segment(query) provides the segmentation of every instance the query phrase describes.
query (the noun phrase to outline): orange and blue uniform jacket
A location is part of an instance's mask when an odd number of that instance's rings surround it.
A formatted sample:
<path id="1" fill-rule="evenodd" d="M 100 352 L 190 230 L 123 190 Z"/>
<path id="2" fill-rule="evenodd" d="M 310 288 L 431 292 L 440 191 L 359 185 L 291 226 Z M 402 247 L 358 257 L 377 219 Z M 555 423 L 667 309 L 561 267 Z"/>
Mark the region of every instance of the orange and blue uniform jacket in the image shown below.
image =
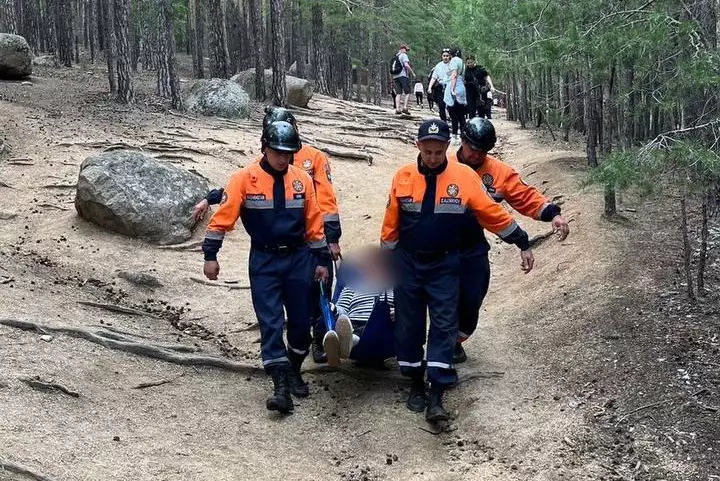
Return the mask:
<path id="1" fill-rule="evenodd" d="M 312 180 L 304 171 L 290 164 L 285 172 L 275 171 L 264 159 L 232 174 L 222 194 L 223 198 L 208 226 L 203 246 L 205 260 L 216 260 L 225 234 L 233 229 L 239 217 L 251 239 L 252 246 L 266 250 L 274 250 L 286 248 L 297 248 L 307 245 L 319 260 L 325 260 L 329 255 L 323 229 L 322 215 L 316 201 Z"/>
<path id="2" fill-rule="evenodd" d="M 398 247 L 404 250 L 421 254 L 458 250 L 461 232 L 465 227 L 465 214 L 470 213 L 478 224 L 496 234 L 509 243 L 517 245 L 521 250 L 529 249 L 528 235 L 515 221 L 509 213 L 490 198 L 479 179 L 470 168 L 457 162 L 446 162 L 436 169 L 430 170 L 423 166 L 418 156 L 417 163 L 402 167 L 396 174 L 393 180 L 382 228 L 381 241 L 383 247 L 391 249 Z"/>
<path id="3" fill-rule="evenodd" d="M 313 181 L 317 202 L 323 215 L 324 231 L 328 243 L 338 243 L 342 234 L 337 199 L 332 183 L 332 176 L 330 164 L 327 157 L 322 151 L 305 144 L 293 157 L 293 165 L 302 169 L 309 174 Z M 220 203 L 223 195 L 223 189 L 214 189 L 208 193 L 206 198 L 211 205 Z"/>
<path id="4" fill-rule="evenodd" d="M 478 167 L 468 166 L 473 169 L 490 196 L 497 202 L 507 201 L 512 208 L 521 214 L 534 219 L 548 222 L 561 213 L 561 208 L 543 196 L 536 188 L 525 183 L 518 172 L 509 165 L 488 154 L 482 164 Z M 483 243 L 489 249 L 481 227 L 468 218 L 467 226 L 462 235 L 462 247 L 469 247 L 478 243 Z M 448 155 L 448 161 L 464 164 L 462 157 L 462 149 Z"/>

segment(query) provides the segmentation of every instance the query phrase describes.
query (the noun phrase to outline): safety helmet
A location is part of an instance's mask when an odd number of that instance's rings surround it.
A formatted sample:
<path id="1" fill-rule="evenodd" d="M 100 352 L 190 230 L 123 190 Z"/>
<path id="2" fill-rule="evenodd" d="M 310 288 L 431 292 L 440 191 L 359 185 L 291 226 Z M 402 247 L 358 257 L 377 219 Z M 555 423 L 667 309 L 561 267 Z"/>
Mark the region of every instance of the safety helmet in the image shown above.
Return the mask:
<path id="1" fill-rule="evenodd" d="M 296 120 L 294 116 L 288 109 L 281 107 L 268 106 L 265 110 L 266 115 L 264 116 L 263 123 L 263 129 L 267 128 L 271 123 L 278 121 L 284 121 L 296 126 Z"/>
<path id="2" fill-rule="evenodd" d="M 466 123 L 461 135 L 461 139 L 469 143 L 473 150 L 488 152 L 494 148 L 497 139 L 494 127 L 490 120 L 474 117 Z"/>
<path id="3" fill-rule="evenodd" d="M 294 125 L 285 121 L 276 121 L 271 123 L 264 129 L 261 141 L 263 148 L 269 148 L 276 151 L 288 153 L 297 153 L 302 147 L 300 137 L 298 132 Z"/>

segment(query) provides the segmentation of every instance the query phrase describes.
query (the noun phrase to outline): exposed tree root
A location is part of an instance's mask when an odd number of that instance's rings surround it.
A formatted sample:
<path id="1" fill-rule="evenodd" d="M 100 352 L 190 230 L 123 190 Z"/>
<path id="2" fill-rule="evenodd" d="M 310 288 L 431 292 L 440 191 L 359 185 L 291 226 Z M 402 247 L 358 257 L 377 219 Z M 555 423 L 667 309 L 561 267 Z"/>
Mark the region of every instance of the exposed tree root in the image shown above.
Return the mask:
<path id="1" fill-rule="evenodd" d="M 53 481 L 53 479 L 46 476 L 42 474 L 36 472 L 27 467 L 22 465 L 5 459 L 0 456 L 0 473 L 4 472 L 3 471 L 28 477 L 34 480 L 39 481 Z"/>
<path id="2" fill-rule="evenodd" d="M 10 319 L 0 319 L 0 325 L 27 330 L 32 330 L 46 334 L 51 332 L 62 333 L 74 337 L 84 339 L 110 349 L 123 351 L 181 365 L 207 366 L 219 368 L 237 372 L 256 373 L 262 369 L 253 365 L 244 364 L 217 357 L 188 354 L 182 354 L 166 348 L 132 341 L 121 341 L 102 336 L 86 329 L 69 326 L 48 326 L 29 321 Z"/>

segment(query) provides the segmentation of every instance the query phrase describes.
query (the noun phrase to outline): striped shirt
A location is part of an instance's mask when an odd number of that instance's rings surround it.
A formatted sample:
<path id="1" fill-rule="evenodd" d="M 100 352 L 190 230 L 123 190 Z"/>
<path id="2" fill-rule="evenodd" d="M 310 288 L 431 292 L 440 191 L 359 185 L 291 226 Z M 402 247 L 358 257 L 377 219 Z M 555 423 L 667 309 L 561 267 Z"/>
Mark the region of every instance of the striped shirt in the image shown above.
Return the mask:
<path id="1" fill-rule="evenodd" d="M 368 286 L 359 285 L 357 286 L 347 286 L 342 290 L 337 302 L 336 307 L 338 315 L 346 315 L 351 321 L 354 330 L 357 334 L 366 326 L 375 305 L 376 299 L 379 297 L 385 299 L 386 295 L 392 313 L 394 311 L 393 294 L 392 289 L 384 291 Z"/>

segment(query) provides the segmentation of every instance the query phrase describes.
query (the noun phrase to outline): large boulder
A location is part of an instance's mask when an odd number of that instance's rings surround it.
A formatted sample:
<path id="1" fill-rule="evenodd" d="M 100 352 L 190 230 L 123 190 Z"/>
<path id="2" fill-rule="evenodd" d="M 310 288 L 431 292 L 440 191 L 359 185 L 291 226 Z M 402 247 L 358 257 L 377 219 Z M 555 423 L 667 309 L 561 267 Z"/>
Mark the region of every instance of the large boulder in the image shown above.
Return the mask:
<path id="1" fill-rule="evenodd" d="M 0 33 L 0 79 L 8 79 L 12 80 L 26 78 L 32 74 L 32 64 L 33 56 L 27 41 L 21 36 L 10 34 Z"/>
<path id="2" fill-rule="evenodd" d="M 210 79 L 208 80 L 199 80 L 193 84 L 185 96 L 184 105 L 188 111 L 207 116 L 218 116 L 228 118 L 234 118 L 238 117 L 249 118 L 250 114 L 250 99 L 247 93 L 238 83 L 222 79 Z"/>
<path id="3" fill-rule="evenodd" d="M 144 154 L 128 151 L 111 151 L 86 158 L 81 165 L 77 186 L 75 205 L 78 214 L 85 219 L 111 231 L 159 244 L 172 244 L 182 242 L 190 238 L 195 224 L 190 215 L 192 207 L 207 194 L 210 186 L 205 179 L 172 165 L 166 164 Z"/>
<path id="4" fill-rule="evenodd" d="M 298 78 L 290 75 L 286 75 L 287 95 L 287 102 L 291 105 L 301 107 L 307 107 L 312 97 L 313 93 L 312 87 L 308 80 Z M 255 69 L 251 68 L 235 75 L 230 80 L 239 84 L 248 92 L 255 92 Z M 270 98 L 272 94 L 271 90 L 272 82 L 272 70 L 266 69 L 264 74 L 265 78 L 265 97 Z"/>

